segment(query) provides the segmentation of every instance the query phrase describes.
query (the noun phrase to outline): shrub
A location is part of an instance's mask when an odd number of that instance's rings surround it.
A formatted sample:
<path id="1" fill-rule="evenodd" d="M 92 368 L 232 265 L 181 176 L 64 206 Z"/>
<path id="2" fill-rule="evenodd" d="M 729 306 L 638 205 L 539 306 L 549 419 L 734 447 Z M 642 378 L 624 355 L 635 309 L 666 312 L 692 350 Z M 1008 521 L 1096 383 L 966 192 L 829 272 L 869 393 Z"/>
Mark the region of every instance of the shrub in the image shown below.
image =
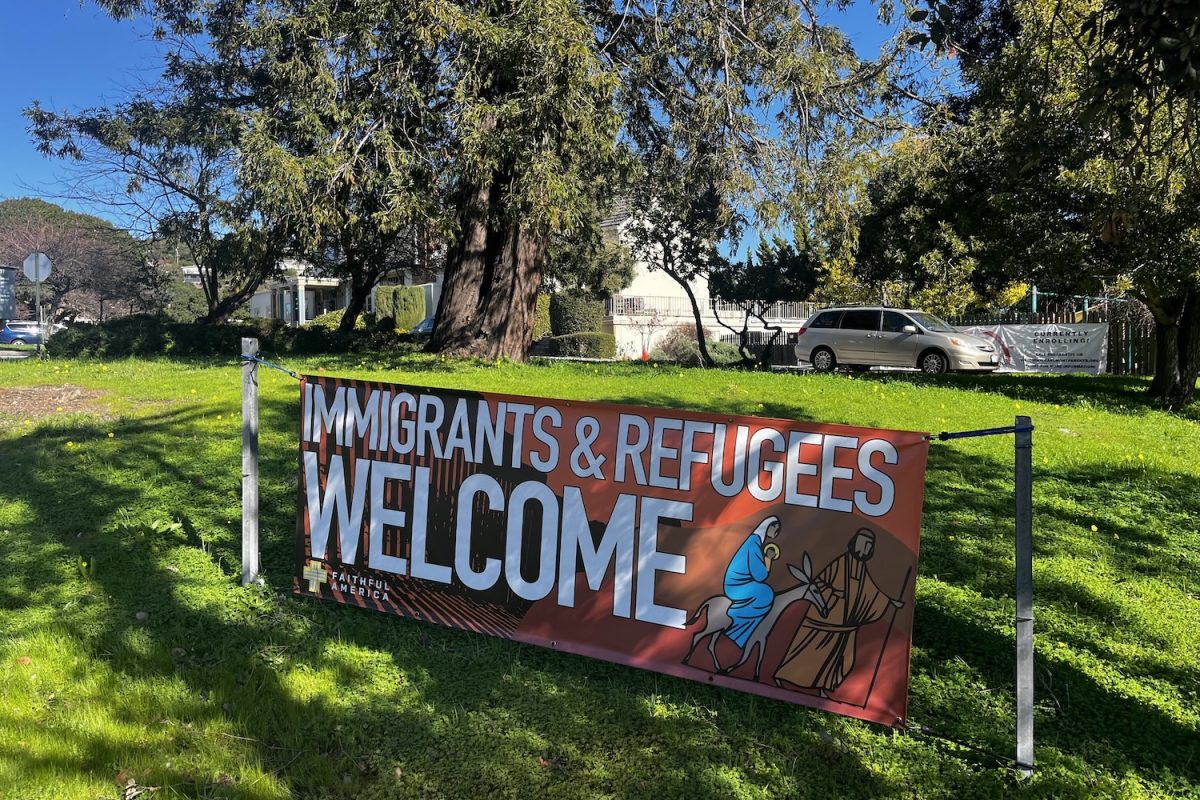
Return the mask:
<path id="1" fill-rule="evenodd" d="M 603 302 L 586 295 L 566 292 L 552 295 L 549 302 L 549 311 L 552 334 L 557 337 L 573 334 L 599 332 L 603 321 Z"/>
<path id="2" fill-rule="evenodd" d="M 319 315 L 307 323 L 302 327 L 309 328 L 315 328 L 325 330 L 332 333 L 338 329 L 344 316 L 344 309 L 337 309 L 332 311 Z M 355 321 L 354 330 L 364 330 L 367 326 L 367 322 L 364 315 L 361 313 Z"/>
<path id="3" fill-rule="evenodd" d="M 614 358 L 616 354 L 616 345 L 615 336 L 611 334 L 595 332 L 584 332 L 553 337 L 547 340 L 550 346 L 551 355 L 573 357 L 602 358 Z"/>
<path id="4" fill-rule="evenodd" d="M 540 340 L 551 334 L 550 299 L 550 295 L 539 293 L 537 297 L 537 303 L 535 315 L 534 341 Z"/>
<path id="5" fill-rule="evenodd" d="M 376 313 L 380 319 L 387 318 L 394 320 L 394 329 L 404 331 L 411 330 L 430 315 L 426 305 L 424 288 L 419 286 L 378 286 L 376 290 Z"/>
<path id="6" fill-rule="evenodd" d="M 656 360 L 663 360 L 689 366 L 699 366 L 701 362 L 694 326 L 690 324 L 684 324 L 673 327 L 651 353 L 651 357 Z M 707 345 L 711 357 L 719 364 L 732 363 L 741 360 L 737 347 L 732 344 L 709 339 Z M 709 333 L 706 329 L 706 339 Z"/>

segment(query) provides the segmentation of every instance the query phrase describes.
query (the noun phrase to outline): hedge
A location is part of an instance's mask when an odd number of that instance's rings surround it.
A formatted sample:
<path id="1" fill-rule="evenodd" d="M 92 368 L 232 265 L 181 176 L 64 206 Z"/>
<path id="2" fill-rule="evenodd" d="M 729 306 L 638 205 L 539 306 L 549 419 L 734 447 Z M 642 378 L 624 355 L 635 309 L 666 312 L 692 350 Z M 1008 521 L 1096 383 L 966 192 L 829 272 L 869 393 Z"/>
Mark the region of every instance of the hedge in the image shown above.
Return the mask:
<path id="1" fill-rule="evenodd" d="M 604 309 L 603 302 L 589 296 L 571 293 L 558 293 L 551 296 L 549 304 L 549 310 L 552 334 L 557 337 L 573 334 L 598 332 L 602 326 Z"/>
<path id="2" fill-rule="evenodd" d="M 221 325 L 209 325 L 198 323 L 177 323 L 158 317 L 137 315 L 95 325 L 79 324 L 69 327 L 47 340 L 47 354 L 53 357 L 117 357 L 171 355 L 236 357 L 242 338 L 258 338 L 262 352 L 308 354 L 365 350 L 415 350 L 417 345 L 405 342 L 390 332 L 357 330 L 348 338 L 338 338 L 333 331 L 319 327 L 305 328 L 286 327 L 274 320 L 255 319 Z"/>
<path id="3" fill-rule="evenodd" d="M 584 332 L 552 337 L 548 340 L 550 355 L 573 357 L 602 358 L 614 358 L 616 354 L 616 345 L 615 336 L 611 334 L 594 332 Z"/>
<path id="4" fill-rule="evenodd" d="M 309 321 L 304 327 L 309 328 L 318 328 L 333 332 L 337 331 L 344 316 L 345 309 L 335 309 L 335 310 L 321 314 Z M 366 315 L 360 313 L 355 322 L 354 329 L 359 330 L 368 328 Z"/>
<path id="5" fill-rule="evenodd" d="M 534 341 L 543 339 L 551 334 L 550 301 L 550 295 L 538 293 L 535 316 Z"/>
<path id="6" fill-rule="evenodd" d="M 411 330 L 431 314 L 426 306 L 425 289 L 419 286 L 381 286 L 376 287 L 376 314 L 380 319 L 389 318 L 395 320 L 395 330 L 406 331 Z"/>

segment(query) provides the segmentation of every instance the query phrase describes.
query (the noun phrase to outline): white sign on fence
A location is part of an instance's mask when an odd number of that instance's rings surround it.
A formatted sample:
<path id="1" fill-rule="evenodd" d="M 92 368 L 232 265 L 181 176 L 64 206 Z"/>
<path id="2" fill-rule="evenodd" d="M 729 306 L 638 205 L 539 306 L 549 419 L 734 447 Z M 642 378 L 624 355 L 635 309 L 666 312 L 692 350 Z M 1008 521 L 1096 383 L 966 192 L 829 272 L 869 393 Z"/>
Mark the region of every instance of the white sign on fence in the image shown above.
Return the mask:
<path id="1" fill-rule="evenodd" d="M 1108 323 L 1089 323 L 1085 324 L 1006 324 L 967 326 L 959 328 L 964 332 L 994 341 L 1001 355 L 1000 371 L 1103 374 L 1107 369 Z"/>

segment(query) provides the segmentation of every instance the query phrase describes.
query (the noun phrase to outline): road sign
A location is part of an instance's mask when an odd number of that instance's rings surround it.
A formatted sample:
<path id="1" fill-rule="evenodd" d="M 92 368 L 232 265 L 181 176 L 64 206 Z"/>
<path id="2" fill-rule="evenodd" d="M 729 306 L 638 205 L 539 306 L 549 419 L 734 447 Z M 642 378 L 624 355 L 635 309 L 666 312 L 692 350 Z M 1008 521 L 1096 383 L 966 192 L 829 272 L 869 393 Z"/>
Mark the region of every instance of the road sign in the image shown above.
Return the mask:
<path id="1" fill-rule="evenodd" d="M 45 280 L 51 275 L 51 259 L 43 253 L 36 252 L 30 254 L 24 259 L 23 266 L 23 270 L 26 277 L 31 281 L 37 283 Z"/>

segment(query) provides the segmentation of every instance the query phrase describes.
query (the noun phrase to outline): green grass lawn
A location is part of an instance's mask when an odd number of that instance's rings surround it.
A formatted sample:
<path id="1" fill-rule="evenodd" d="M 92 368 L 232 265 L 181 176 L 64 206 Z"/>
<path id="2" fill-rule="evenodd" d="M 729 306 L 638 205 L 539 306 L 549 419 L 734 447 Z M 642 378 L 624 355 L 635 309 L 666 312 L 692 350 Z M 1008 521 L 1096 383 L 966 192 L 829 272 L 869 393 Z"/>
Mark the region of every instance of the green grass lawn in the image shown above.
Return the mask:
<path id="1" fill-rule="evenodd" d="M 932 444 L 912 666 L 911 720 L 979 749 L 916 733 L 905 734 L 815 711 L 538 648 L 290 596 L 299 425 L 296 382 L 276 372 L 262 372 L 263 587 L 240 588 L 240 373 L 235 363 L 154 361 L 0 363 L 0 388 L 64 385 L 98 391 L 85 412 L 38 408 L 0 418 L 0 798 L 117 798 L 130 779 L 161 797 L 322 798 L 491 798 L 1197 797 L 1200 793 L 1200 433 L 1197 420 L 1148 407 L 1136 378 L 781 375 L 617 365 L 480 366 L 428 358 L 366 359 L 355 355 L 288 363 L 303 370 L 443 386 L 936 431 L 1011 424 L 1016 413 L 1035 421 L 1035 542 L 1038 771 L 1026 782 L 987 755 L 1013 753 L 1012 442 L 1007 436 Z"/>

